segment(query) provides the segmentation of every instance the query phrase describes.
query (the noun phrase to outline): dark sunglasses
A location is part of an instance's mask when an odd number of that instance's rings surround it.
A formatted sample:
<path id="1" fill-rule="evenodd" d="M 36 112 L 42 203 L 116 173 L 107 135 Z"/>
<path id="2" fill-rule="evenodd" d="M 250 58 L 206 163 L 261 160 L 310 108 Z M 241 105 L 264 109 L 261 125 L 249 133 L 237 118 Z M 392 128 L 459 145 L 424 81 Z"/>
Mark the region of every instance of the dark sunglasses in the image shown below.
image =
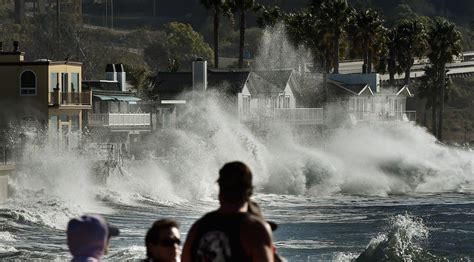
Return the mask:
<path id="1" fill-rule="evenodd" d="M 166 247 L 172 247 L 176 244 L 180 245 L 181 244 L 181 240 L 179 239 L 163 239 L 158 242 L 159 245 Z"/>

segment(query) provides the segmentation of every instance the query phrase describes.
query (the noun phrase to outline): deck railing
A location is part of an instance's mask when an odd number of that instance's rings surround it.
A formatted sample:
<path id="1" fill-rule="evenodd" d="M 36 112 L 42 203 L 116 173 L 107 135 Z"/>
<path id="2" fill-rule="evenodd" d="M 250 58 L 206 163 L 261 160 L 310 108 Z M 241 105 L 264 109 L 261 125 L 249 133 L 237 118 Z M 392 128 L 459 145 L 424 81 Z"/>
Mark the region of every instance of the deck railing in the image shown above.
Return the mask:
<path id="1" fill-rule="evenodd" d="M 150 113 L 109 113 L 107 114 L 89 114 L 88 121 L 89 126 L 100 127 L 148 127 L 151 125 L 150 120 Z"/>
<path id="2" fill-rule="evenodd" d="M 324 117 L 323 108 L 277 108 L 273 109 L 250 109 L 247 114 L 242 116 L 242 120 L 247 121 L 258 121 L 263 119 L 282 122 L 298 124 L 316 124 L 324 122 Z"/>
<path id="3" fill-rule="evenodd" d="M 50 92 L 50 96 L 49 103 L 51 105 L 91 105 L 91 93 L 89 92 L 69 92 L 65 93 L 59 92 Z"/>
<path id="4" fill-rule="evenodd" d="M 360 121 L 416 121 L 416 111 L 399 111 L 380 113 L 376 113 L 369 111 L 354 111 L 350 112 L 352 118 L 353 116 L 355 120 Z"/>
<path id="5" fill-rule="evenodd" d="M 304 122 L 307 123 L 323 123 L 324 119 L 324 114 L 322 108 L 291 108 L 293 109 L 285 108 L 278 108 L 274 110 L 274 120 L 287 122 L 300 123 Z"/>

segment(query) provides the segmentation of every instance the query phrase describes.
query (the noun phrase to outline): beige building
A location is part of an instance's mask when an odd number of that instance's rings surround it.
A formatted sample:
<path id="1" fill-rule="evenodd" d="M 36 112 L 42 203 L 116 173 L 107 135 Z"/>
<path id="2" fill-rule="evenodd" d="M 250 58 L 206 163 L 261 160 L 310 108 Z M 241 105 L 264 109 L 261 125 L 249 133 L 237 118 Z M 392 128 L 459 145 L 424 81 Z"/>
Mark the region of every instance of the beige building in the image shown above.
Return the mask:
<path id="1" fill-rule="evenodd" d="M 24 52 L 20 52 L 16 43 L 12 52 L 4 52 L 0 42 L 0 128 L 7 127 L 10 123 L 23 125 L 33 125 L 39 127 L 47 127 L 51 134 L 68 134 L 75 131 L 81 131 L 83 127 L 83 115 L 85 111 L 91 109 L 91 92 L 82 92 L 82 64 L 77 62 L 40 60 L 32 61 L 24 61 Z"/>

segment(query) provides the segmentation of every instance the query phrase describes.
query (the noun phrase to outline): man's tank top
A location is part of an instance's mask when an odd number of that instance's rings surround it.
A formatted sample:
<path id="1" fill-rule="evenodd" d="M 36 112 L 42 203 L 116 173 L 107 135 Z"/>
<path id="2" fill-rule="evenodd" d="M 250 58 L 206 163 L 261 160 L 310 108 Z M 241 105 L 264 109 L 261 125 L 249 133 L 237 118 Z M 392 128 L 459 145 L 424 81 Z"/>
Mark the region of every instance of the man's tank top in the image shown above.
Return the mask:
<path id="1" fill-rule="evenodd" d="M 250 257 L 246 255 L 240 243 L 240 229 L 243 222 L 250 215 L 247 213 L 223 214 L 212 212 L 207 214 L 201 219 L 197 231 L 197 235 L 192 247 L 192 255 L 193 261 L 201 262 L 228 261 L 240 262 L 251 261 Z"/>

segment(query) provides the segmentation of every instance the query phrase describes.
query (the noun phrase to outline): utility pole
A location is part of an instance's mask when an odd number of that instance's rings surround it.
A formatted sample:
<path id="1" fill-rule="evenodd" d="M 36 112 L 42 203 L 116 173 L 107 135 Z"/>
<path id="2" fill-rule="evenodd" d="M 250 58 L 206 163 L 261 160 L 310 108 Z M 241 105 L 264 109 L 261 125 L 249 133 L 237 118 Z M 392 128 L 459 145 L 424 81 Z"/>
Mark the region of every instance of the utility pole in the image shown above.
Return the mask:
<path id="1" fill-rule="evenodd" d="M 108 0 L 105 0 L 105 27 L 108 27 Z"/>
<path id="2" fill-rule="evenodd" d="M 59 51 L 60 45 L 60 13 L 60 1 L 58 0 L 56 0 L 56 19 L 57 35 L 58 47 L 57 51 Z"/>
<path id="3" fill-rule="evenodd" d="M 111 0 L 111 29 L 115 28 L 114 27 L 114 10 L 113 6 L 114 0 Z"/>
<path id="4" fill-rule="evenodd" d="M 467 133 L 468 125 L 466 120 L 464 123 L 465 132 L 463 133 L 465 133 L 464 136 L 464 141 L 466 145 L 467 143 Z"/>

